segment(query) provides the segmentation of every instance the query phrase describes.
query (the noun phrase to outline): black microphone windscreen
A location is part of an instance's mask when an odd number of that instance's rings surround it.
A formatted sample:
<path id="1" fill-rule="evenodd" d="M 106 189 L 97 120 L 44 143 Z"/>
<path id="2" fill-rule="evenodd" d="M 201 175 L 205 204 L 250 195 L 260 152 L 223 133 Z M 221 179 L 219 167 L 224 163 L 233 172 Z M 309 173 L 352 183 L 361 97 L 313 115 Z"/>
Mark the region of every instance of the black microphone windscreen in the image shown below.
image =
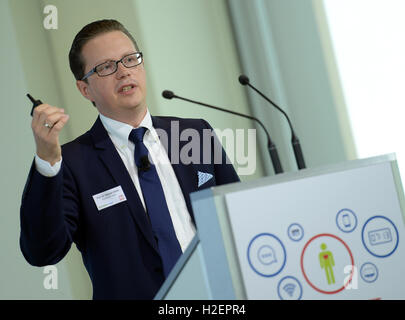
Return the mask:
<path id="1" fill-rule="evenodd" d="M 242 85 L 246 85 L 249 84 L 249 78 L 245 75 L 240 75 L 239 77 L 239 81 Z"/>
<path id="2" fill-rule="evenodd" d="M 139 170 L 145 172 L 143 171 L 148 171 L 150 169 L 151 165 L 150 163 L 147 155 L 140 157 L 140 166 L 138 168 Z"/>
<path id="3" fill-rule="evenodd" d="M 164 90 L 162 93 L 162 96 L 167 99 L 172 99 L 174 97 L 174 93 L 173 92 L 168 90 Z"/>

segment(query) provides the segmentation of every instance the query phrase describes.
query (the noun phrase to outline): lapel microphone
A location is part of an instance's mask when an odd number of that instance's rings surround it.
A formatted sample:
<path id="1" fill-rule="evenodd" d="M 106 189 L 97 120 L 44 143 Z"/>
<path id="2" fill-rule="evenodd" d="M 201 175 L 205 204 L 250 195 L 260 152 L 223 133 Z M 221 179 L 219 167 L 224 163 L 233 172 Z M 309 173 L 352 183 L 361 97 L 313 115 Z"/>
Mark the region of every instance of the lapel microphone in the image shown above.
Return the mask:
<path id="1" fill-rule="evenodd" d="M 138 166 L 138 170 L 142 172 L 144 172 L 148 171 L 151 167 L 150 160 L 149 162 L 148 155 L 147 155 L 140 157 L 140 166 Z"/>

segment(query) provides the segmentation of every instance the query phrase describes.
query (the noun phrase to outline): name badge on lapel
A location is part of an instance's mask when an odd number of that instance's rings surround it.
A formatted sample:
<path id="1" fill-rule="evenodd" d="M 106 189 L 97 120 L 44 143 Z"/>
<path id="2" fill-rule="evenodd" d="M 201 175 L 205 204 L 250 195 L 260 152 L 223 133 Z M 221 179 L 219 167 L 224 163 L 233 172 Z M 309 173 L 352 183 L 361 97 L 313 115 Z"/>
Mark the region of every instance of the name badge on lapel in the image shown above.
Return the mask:
<path id="1" fill-rule="evenodd" d="M 117 187 L 110 189 L 95 195 L 93 195 L 93 198 L 97 207 L 99 211 L 119 203 L 123 202 L 127 200 L 121 186 L 117 186 Z"/>

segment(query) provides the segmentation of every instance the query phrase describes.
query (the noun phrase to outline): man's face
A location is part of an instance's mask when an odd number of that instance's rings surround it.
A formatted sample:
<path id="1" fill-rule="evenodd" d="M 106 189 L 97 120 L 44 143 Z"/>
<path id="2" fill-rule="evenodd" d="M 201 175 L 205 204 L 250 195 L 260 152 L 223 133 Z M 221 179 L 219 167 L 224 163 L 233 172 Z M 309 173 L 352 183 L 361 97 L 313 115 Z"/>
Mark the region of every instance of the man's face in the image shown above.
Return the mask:
<path id="1" fill-rule="evenodd" d="M 82 94 L 88 99 L 95 102 L 96 106 L 100 113 L 113 118 L 122 115 L 126 115 L 128 111 L 137 109 L 140 113 L 146 111 L 146 78 L 143 61 L 140 65 L 130 68 L 123 67 L 122 63 L 118 63 L 118 68 L 116 72 L 110 75 L 103 77 L 98 76 L 96 73 L 87 78 L 88 84 L 83 81 L 77 81 L 77 85 Z M 96 66 L 104 62 L 112 60 L 116 61 L 127 55 L 137 51 L 132 41 L 121 31 L 114 31 L 105 33 L 99 35 L 85 44 L 82 49 L 82 55 L 85 65 L 84 75 Z M 123 92 L 123 88 L 129 85 L 134 87 L 127 92 L 127 87 Z"/>

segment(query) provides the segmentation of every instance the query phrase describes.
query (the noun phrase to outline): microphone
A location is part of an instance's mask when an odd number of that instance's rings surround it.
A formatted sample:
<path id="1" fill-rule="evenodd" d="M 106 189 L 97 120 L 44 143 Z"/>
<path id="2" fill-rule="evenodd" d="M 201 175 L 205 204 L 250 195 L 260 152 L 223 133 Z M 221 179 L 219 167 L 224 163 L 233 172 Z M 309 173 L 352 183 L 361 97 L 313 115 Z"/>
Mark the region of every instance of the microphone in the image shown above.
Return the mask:
<path id="1" fill-rule="evenodd" d="M 162 96 L 167 99 L 177 98 L 185 101 L 203 106 L 215 109 L 221 111 L 229 113 L 256 121 L 264 130 L 266 134 L 268 142 L 268 149 L 273 166 L 275 174 L 283 173 L 283 171 L 275 144 L 271 140 L 269 134 L 262 122 L 258 119 L 252 116 L 247 115 L 236 112 L 204 103 L 192 100 L 175 95 L 172 91 L 166 90 L 162 91 Z"/>
<path id="2" fill-rule="evenodd" d="M 255 91 L 282 113 L 286 118 L 288 122 L 291 132 L 292 136 L 291 140 L 293 149 L 297 164 L 299 170 L 303 169 L 307 168 L 306 167 L 304 159 L 299 140 L 296 136 L 294 131 L 290 120 L 287 114 L 276 104 L 256 88 L 250 84 L 249 78 L 245 75 L 240 75 L 239 77 L 239 81 L 242 85 L 246 86 L 246 85 L 253 89 Z"/>
<path id="3" fill-rule="evenodd" d="M 146 172 L 147 171 L 151 168 L 151 164 L 150 163 L 147 155 L 140 157 L 140 165 L 138 166 L 138 170 L 142 172 Z"/>

